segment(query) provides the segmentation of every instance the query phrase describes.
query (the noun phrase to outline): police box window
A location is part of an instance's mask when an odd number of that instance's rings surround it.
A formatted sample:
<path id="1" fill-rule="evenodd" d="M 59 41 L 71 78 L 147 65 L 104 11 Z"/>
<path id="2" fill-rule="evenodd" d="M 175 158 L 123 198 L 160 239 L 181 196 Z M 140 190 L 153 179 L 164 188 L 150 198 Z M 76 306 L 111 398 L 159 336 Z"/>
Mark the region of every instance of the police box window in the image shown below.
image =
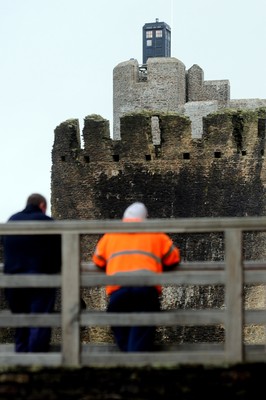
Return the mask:
<path id="1" fill-rule="evenodd" d="M 153 34 L 153 31 L 146 31 L 146 38 L 152 38 Z"/>
<path id="2" fill-rule="evenodd" d="M 162 30 L 156 30 L 156 38 L 162 37 Z"/>
<path id="3" fill-rule="evenodd" d="M 146 46 L 152 46 L 152 40 L 150 39 L 146 41 Z"/>

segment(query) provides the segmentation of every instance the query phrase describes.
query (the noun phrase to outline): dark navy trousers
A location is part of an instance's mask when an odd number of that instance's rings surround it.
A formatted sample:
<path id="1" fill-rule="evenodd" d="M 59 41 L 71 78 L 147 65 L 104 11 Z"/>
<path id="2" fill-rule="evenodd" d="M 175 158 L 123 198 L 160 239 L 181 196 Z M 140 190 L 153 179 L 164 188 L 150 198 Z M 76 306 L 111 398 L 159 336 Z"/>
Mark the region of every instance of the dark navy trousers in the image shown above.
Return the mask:
<path id="1" fill-rule="evenodd" d="M 30 288 L 26 289 L 22 289 L 6 289 L 5 294 L 10 307 L 11 312 L 16 313 L 25 313 L 29 314 L 40 313 L 53 313 L 56 296 L 56 289 Z M 22 328 L 16 328 L 15 333 L 15 348 L 16 352 L 48 352 L 51 338 L 51 327 L 45 327 L 40 328 L 36 327 L 24 327 Z"/>
<path id="2" fill-rule="evenodd" d="M 114 292 L 110 296 L 109 303 L 107 308 L 107 312 L 156 312 L 160 311 L 160 304 L 158 292 L 155 287 L 124 287 Z M 153 349 L 155 337 L 156 327 L 152 326 L 138 326 L 128 327 L 112 326 L 112 330 L 114 335 L 115 340 L 120 350 L 127 352 L 139 352 L 152 351 Z"/>

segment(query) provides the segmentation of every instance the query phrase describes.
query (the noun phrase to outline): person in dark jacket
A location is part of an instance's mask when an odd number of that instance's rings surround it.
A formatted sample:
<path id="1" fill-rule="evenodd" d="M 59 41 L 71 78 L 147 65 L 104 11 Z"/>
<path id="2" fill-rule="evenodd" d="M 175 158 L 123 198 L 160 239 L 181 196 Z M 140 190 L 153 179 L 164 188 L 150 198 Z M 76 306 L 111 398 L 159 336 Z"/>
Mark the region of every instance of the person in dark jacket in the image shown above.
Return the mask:
<path id="1" fill-rule="evenodd" d="M 34 234 L 32 235 L 6 235 L 3 239 L 4 261 L 4 273 L 9 274 L 53 274 L 61 272 L 61 235 L 47 235 Z M 56 298 L 56 288 L 7 288 L 5 291 L 6 298 L 12 313 L 49 313 L 53 312 Z M 48 352 L 51 338 L 51 327 L 24 327 L 15 329 L 15 348 L 16 352 Z M 53 221 L 53 218 L 46 215 L 47 203 L 45 197 L 37 193 L 33 193 L 28 197 L 25 209 L 11 216 L 7 221 Z"/>

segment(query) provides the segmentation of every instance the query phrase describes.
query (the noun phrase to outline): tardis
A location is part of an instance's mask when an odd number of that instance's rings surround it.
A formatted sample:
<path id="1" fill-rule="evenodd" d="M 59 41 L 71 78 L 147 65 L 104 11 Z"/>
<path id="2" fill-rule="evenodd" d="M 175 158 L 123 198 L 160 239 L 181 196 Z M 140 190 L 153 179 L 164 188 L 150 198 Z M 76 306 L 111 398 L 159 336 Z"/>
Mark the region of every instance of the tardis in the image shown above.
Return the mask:
<path id="1" fill-rule="evenodd" d="M 155 57 L 171 57 L 171 29 L 169 25 L 164 22 L 159 22 L 158 17 L 154 23 L 146 23 L 143 27 L 143 64 L 146 64 L 148 58 Z"/>

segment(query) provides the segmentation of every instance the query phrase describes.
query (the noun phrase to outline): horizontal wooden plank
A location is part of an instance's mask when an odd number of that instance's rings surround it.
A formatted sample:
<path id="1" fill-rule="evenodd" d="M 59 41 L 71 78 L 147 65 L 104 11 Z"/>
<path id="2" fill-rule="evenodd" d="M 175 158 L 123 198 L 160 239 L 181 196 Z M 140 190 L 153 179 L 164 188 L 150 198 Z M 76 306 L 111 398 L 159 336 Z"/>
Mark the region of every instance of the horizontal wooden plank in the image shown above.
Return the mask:
<path id="1" fill-rule="evenodd" d="M 220 270 L 224 270 L 225 266 L 225 262 L 219 261 L 188 261 L 184 262 L 181 262 L 175 270 L 178 271 L 194 271 L 196 272 L 202 270 L 209 270 L 213 271 Z M 243 261 L 243 269 L 249 271 L 266 270 L 266 261 L 260 260 L 255 260 L 251 261 Z M 82 273 L 93 272 L 101 272 L 99 268 L 95 266 L 92 262 L 86 262 L 82 261 L 80 265 L 81 271 Z M 4 272 L 3 271 L 3 263 L 0 262 L 0 273 Z"/>
<path id="2" fill-rule="evenodd" d="M 157 367 L 162 366 L 164 367 L 169 366 L 187 364 L 198 364 L 213 365 L 230 364 L 230 361 L 222 346 L 218 344 L 207 343 L 201 344 L 182 345 L 174 346 L 174 350 L 170 347 L 168 351 L 144 353 L 130 353 L 130 358 L 128 353 L 114 352 L 115 353 L 101 352 L 88 352 L 83 350 L 81 354 L 81 361 L 83 366 L 104 366 L 108 367 L 115 366 L 139 366 L 152 365 Z M 244 346 L 245 360 L 248 361 L 253 361 L 260 360 L 262 363 L 266 361 L 265 345 L 260 345 L 256 347 L 248 345 L 249 346 Z"/>
<path id="3" fill-rule="evenodd" d="M 41 314 L 13 314 L 6 310 L 0 312 L 0 327 L 25 327 L 30 325 L 32 326 L 43 327 L 47 326 L 56 327 L 61 325 L 61 313 Z"/>
<path id="4" fill-rule="evenodd" d="M 266 271 L 264 270 L 247 270 L 249 271 L 244 271 L 244 283 L 247 284 L 266 284 Z"/>
<path id="5" fill-rule="evenodd" d="M 143 286 L 160 284 L 163 285 L 205 285 L 224 284 L 225 280 L 224 271 L 204 271 L 202 270 L 198 272 L 192 271 L 185 271 L 167 272 L 162 274 L 140 273 L 131 273 L 133 274 L 126 273 L 117 274 L 110 276 L 108 276 L 103 273 L 85 273 L 81 275 L 81 287 L 100 286 L 111 284 L 116 284 L 126 286 Z"/>
<path id="6" fill-rule="evenodd" d="M 137 324 L 142 326 L 151 325 L 163 325 L 167 326 L 180 325 L 208 325 L 224 323 L 224 311 L 219 309 L 207 309 L 203 310 L 184 310 L 162 311 L 158 313 L 108 313 L 105 311 L 95 312 L 97 311 L 84 311 L 81 313 L 80 322 L 81 326 L 109 326 L 113 324 L 121 326 L 129 326 Z M 53 326 L 51 327 L 60 326 L 61 320 L 61 316 L 59 313 L 47 314 L 13 314 L 8 311 L 2 311 L 0 314 L 0 327 L 13 327 L 17 326 L 21 327 L 30 325 L 33 326 Z"/>
<path id="7" fill-rule="evenodd" d="M 187 342 L 181 343 L 175 343 L 155 344 L 155 348 L 154 352 L 181 351 L 185 351 L 194 352 L 210 350 L 211 351 L 224 351 L 224 343 L 220 342 L 197 342 L 193 343 Z M 85 354 L 86 353 L 105 352 L 120 352 L 120 351 L 115 343 L 107 342 L 89 342 L 87 343 L 82 343 L 81 347 L 81 351 Z M 264 344 L 244 344 L 243 349 L 246 354 L 255 354 L 264 353 L 266 350 Z M 14 343 L 6 343 L 4 344 L 0 344 L 0 353 L 14 353 Z M 57 353 L 61 351 L 61 347 L 60 343 L 56 344 L 51 344 L 50 348 L 52 349 L 47 354 L 53 353 Z"/>
<path id="8" fill-rule="evenodd" d="M 81 353 L 81 365 L 86 366 L 97 367 L 102 366 L 107 367 L 134 366 L 138 367 L 147 365 L 160 367 L 159 366 L 165 367 L 173 365 L 190 364 L 195 364 L 220 365 L 226 363 L 228 364 L 226 354 L 222 344 L 212 343 L 187 343 L 167 346 L 163 346 L 164 350 L 147 353 L 130 353 L 130 358 L 128 353 L 120 352 L 114 344 L 99 344 L 83 345 Z M 21 366 L 30 366 L 34 365 L 53 366 L 58 367 L 62 365 L 62 357 L 60 352 L 38 353 L 14 353 L 13 349 L 13 345 L 0 346 L 0 365 L 10 366 L 14 365 Z M 245 362 L 255 362 L 257 361 L 266 362 L 266 354 L 264 345 L 244 345 Z"/>
<path id="9" fill-rule="evenodd" d="M 108 367 L 115 366 L 139 366 L 152 365 L 157 367 L 161 366 L 165 367 L 169 366 L 187 364 L 196 364 L 213 365 L 230 364 L 230 360 L 227 356 L 226 352 L 221 349 L 219 350 L 216 345 L 208 344 L 208 349 L 203 350 L 201 346 L 197 348 L 181 350 L 180 348 L 176 351 L 172 351 L 144 353 L 130 353 L 130 358 L 128 353 L 110 353 L 98 352 L 92 353 L 82 352 L 81 357 L 81 363 L 85 366 L 104 366 Z M 259 360 L 262 362 L 266 362 L 266 357 L 265 346 L 261 345 L 259 349 L 245 347 L 245 361 L 254 361 Z"/>
<path id="10" fill-rule="evenodd" d="M 135 232 L 139 231 L 148 232 L 165 232 L 169 233 L 173 232 L 180 233 L 184 233 L 221 232 L 228 228 L 237 229 L 244 231 L 266 231 L 266 217 L 222 217 L 218 218 L 206 217 L 201 218 L 192 218 L 150 219 L 132 224 L 126 224 L 120 220 L 59 220 L 51 222 L 29 221 L 13 221 L 5 223 L 0 223 L 0 235 L 14 234 L 27 234 L 31 233 L 38 234 L 59 234 L 63 231 L 66 233 L 89 234 L 100 234 L 106 232 Z"/>
<path id="11" fill-rule="evenodd" d="M 224 271 L 204 271 L 202 270 L 197 272 L 191 271 L 184 271 L 168 272 L 161 274 L 142 273 L 138 274 L 133 273 L 131 274 L 119 274 L 108 276 L 103 273 L 99 272 L 83 273 L 81 276 L 81 287 L 102 286 L 110 284 L 114 284 L 132 286 L 132 285 L 137 286 L 161 284 L 164 285 L 168 284 L 187 285 L 196 284 L 203 285 L 224 284 Z M 14 275 L 1 274 L 0 287 L 60 287 L 62 282 L 61 275 L 46 275 L 12 274 Z M 141 280 L 138 278 L 141 274 Z"/>
<path id="12" fill-rule="evenodd" d="M 5 274 L 0 274 L 0 287 L 4 288 L 11 287 L 15 288 L 15 287 L 19 288 L 26 287 L 47 287 L 52 288 L 61 287 L 62 283 L 61 275 L 59 274 L 47 275 L 49 274 L 11 274 L 13 275 Z"/>
<path id="13" fill-rule="evenodd" d="M 81 353 L 81 362 L 83 366 L 101 366 L 106 367 L 117 366 L 115 367 L 124 366 L 136 366 L 136 367 L 152 365 L 157 367 L 162 366 L 169 366 L 185 364 L 202 364 L 202 362 L 212 365 L 218 365 L 226 361 L 225 353 L 222 351 L 217 351 L 181 352 L 183 351 L 176 352 L 170 351 L 172 352 L 163 352 L 157 353 L 153 352 L 147 353 L 130 353 L 130 357 L 128 353 L 90 353 L 92 354 L 85 353 Z"/>
<path id="14" fill-rule="evenodd" d="M 105 325 L 130 326 L 138 324 L 142 326 L 151 325 L 159 326 L 160 325 L 168 326 L 183 325 L 212 325 L 224 323 L 224 311 L 219 309 L 210 309 L 206 310 L 189 310 L 167 311 L 162 311 L 158 313 L 108 313 L 104 311 L 102 312 L 83 312 L 81 316 L 81 326 L 103 326 Z"/>
<path id="15" fill-rule="evenodd" d="M 207 309 L 191 310 L 182 310 L 162 311 L 158 313 L 107 313 L 104 311 L 82 311 L 80 322 L 81 326 L 109 326 L 115 324 L 119 326 L 142 325 L 162 325 L 166 326 L 183 325 L 199 325 L 197 326 L 208 325 L 223 324 L 225 319 L 225 314 L 224 310 L 218 309 Z M 61 313 L 45 314 L 13 314 L 6 310 L 0 312 L 0 327 L 21 327 L 30 325 L 43 327 L 48 326 L 55 327 L 61 324 Z M 266 324 L 266 312 L 263 308 L 262 310 L 245 310 L 245 324 L 255 324 L 259 325 Z"/>
<path id="16" fill-rule="evenodd" d="M 164 285 L 220 285 L 225 283 L 225 276 L 224 271 L 220 270 L 209 271 L 211 270 L 187 271 L 182 270 L 174 272 L 168 272 L 161 274 L 141 274 L 141 282 L 139 279 L 139 275 L 132 274 L 117 274 L 112 276 L 108 276 L 100 272 L 81 273 L 81 286 L 83 287 L 104 286 L 110 284 L 115 284 L 131 286 L 138 286 L 159 284 Z M 0 287 L 4 288 L 11 287 L 51 287 L 61 287 L 62 282 L 61 275 L 57 274 L 52 275 L 16 274 L 11 275 L 5 274 L 0 274 Z M 244 272 L 244 280 L 246 284 L 266 284 L 266 271 L 258 270 L 252 270 Z"/>
<path id="17" fill-rule="evenodd" d="M 261 362 L 265 363 L 266 361 L 266 356 L 265 345 L 263 350 L 263 347 L 260 352 L 247 352 L 245 355 L 245 362 L 257 362 L 255 363 Z"/>
<path id="18" fill-rule="evenodd" d="M 62 366 L 62 357 L 61 353 L 4 353 L 0 352 L 0 365 L 4 365 L 5 367 L 12 366 L 33 366 L 31 365 L 48 366 L 58 367 Z"/>
<path id="19" fill-rule="evenodd" d="M 226 263 L 223 261 L 181 261 L 181 263 L 176 267 L 175 271 L 187 271 L 214 270 L 212 271 L 220 270 L 224 270 Z M 260 260 L 251 260 L 249 261 L 243 261 L 243 266 L 244 270 L 266 270 L 266 261 Z M 92 262 L 86 262 L 82 261 L 81 264 L 81 272 L 99 272 L 99 268 L 95 266 Z M 1 263 L 0 266 L 1 268 Z"/>
<path id="20" fill-rule="evenodd" d="M 244 315 L 244 323 L 248 325 L 249 324 L 263 325 L 266 324 L 266 310 L 264 309 L 254 309 L 252 310 L 248 309 L 250 310 L 245 310 Z"/>

